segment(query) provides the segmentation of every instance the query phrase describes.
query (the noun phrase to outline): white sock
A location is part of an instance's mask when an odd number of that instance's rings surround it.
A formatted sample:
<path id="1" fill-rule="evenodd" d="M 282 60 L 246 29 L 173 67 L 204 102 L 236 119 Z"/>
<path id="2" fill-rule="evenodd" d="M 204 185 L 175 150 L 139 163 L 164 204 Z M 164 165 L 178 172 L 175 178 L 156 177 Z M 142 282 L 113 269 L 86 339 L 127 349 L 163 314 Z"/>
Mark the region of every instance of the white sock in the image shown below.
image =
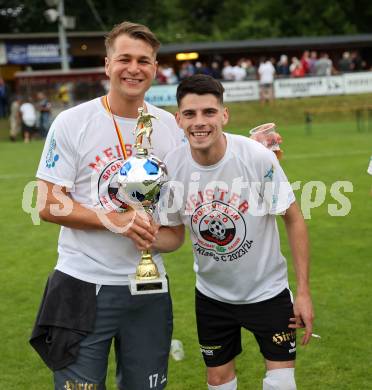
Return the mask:
<path id="1" fill-rule="evenodd" d="M 237 390 L 237 379 L 235 376 L 231 381 L 220 385 L 215 386 L 208 384 L 208 390 Z"/>
<path id="2" fill-rule="evenodd" d="M 283 368 L 277 369 L 267 371 L 265 377 L 263 381 L 263 390 L 296 390 L 296 385 L 294 375 L 294 368 Z"/>

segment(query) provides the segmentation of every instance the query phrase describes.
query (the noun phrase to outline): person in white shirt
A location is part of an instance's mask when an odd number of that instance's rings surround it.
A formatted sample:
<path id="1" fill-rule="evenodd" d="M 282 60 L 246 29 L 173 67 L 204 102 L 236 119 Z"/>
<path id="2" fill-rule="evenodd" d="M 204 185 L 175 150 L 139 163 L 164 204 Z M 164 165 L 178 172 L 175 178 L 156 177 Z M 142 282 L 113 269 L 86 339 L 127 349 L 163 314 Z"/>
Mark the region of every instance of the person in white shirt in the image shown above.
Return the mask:
<path id="1" fill-rule="evenodd" d="M 274 91 L 273 86 L 275 73 L 275 69 L 273 65 L 270 60 L 267 60 L 263 58 L 260 63 L 258 70 L 260 90 L 260 99 L 261 103 L 270 102 L 274 101 Z"/>
<path id="2" fill-rule="evenodd" d="M 33 134 L 35 133 L 36 129 L 37 113 L 35 107 L 32 103 L 32 99 L 28 96 L 21 105 L 19 109 L 21 118 L 22 126 L 23 137 L 25 143 L 29 143 Z"/>
<path id="3" fill-rule="evenodd" d="M 194 255 L 194 269 L 196 273 L 196 316 L 200 347 L 207 369 L 208 390 L 234 390 L 238 388 L 233 359 L 241 352 L 241 328 L 246 328 L 254 334 L 264 357 L 267 372 L 263 382 L 263 390 L 296 390 L 294 375 L 294 362 L 296 354 L 296 328 L 306 328 L 302 343 L 307 344 L 311 337 L 313 318 L 313 312 L 309 286 L 309 260 L 308 239 L 306 226 L 290 185 L 275 155 L 259 143 L 241 136 L 224 133 L 223 128 L 228 122 L 228 111 L 223 105 L 223 87 L 220 82 L 206 75 L 195 75 L 181 82 L 177 90 L 178 111 L 175 115 L 189 142 L 168 153 L 165 159 L 172 191 L 169 199 L 165 196 L 159 211 L 161 225 L 152 248 L 161 251 L 174 250 L 183 243 L 185 226 L 189 227 Z M 297 293 L 293 304 L 288 283 L 286 261 L 280 250 L 280 243 L 276 220 L 280 214 L 285 224 L 292 253 L 297 282 Z"/>
<path id="4" fill-rule="evenodd" d="M 241 81 L 245 80 L 246 77 L 246 73 L 245 69 L 241 66 L 241 62 L 240 61 L 233 67 L 234 81 Z"/>
<path id="5" fill-rule="evenodd" d="M 49 283 L 31 341 L 42 353 L 45 349 L 59 352 L 61 359 L 56 361 L 56 354 L 42 357 L 53 370 L 56 390 L 78 388 L 104 390 L 110 346 L 114 339 L 117 365 L 117 384 L 120 389 L 140 390 L 147 389 L 163 389 L 167 383 L 167 369 L 172 331 L 172 305 L 169 293 L 141 295 L 130 295 L 128 275 L 135 273 L 141 255 L 137 246 L 154 239 L 154 231 L 146 217 L 132 210 L 121 212 L 128 207 L 117 198 L 118 187 L 117 174 L 124 160 L 132 154 L 135 137 L 133 130 L 136 126 L 139 107 L 145 107 L 145 111 L 160 119 L 153 122 L 152 148 L 154 154 L 160 158 L 183 142 L 184 137 L 173 115 L 144 101 L 145 92 L 150 88 L 157 69 L 156 55 L 160 44 L 156 37 L 146 26 L 123 21 L 106 36 L 107 56 L 105 60 L 106 73 L 110 80 L 110 87 L 107 96 L 94 99 L 64 111 L 55 119 L 49 131 L 37 173 L 39 214 L 43 220 L 61 225 L 58 247 L 58 261 Z M 62 316 L 63 330 L 58 314 L 60 296 L 68 296 L 61 304 L 66 310 L 66 316 Z M 158 252 L 153 255 L 160 272 L 164 272 L 164 264 Z M 53 325 L 42 323 L 43 313 L 58 319 Z M 79 348 L 74 347 L 81 331 L 89 333 L 79 341 Z M 80 332 L 72 337 L 64 329 L 69 327 Z M 86 304 L 83 291 L 90 297 L 89 310 L 84 310 Z M 48 333 L 40 341 L 45 324 Z M 76 318 L 67 314 L 73 311 L 78 313 Z M 77 286 L 70 292 L 69 285 Z M 41 343 L 47 339 L 47 347 Z M 53 299 L 47 300 L 56 291 Z"/>
<path id="6" fill-rule="evenodd" d="M 222 72 L 222 76 L 224 81 L 234 81 L 234 77 L 235 77 L 234 73 L 234 69 L 229 61 L 225 60 L 223 64 Z"/>

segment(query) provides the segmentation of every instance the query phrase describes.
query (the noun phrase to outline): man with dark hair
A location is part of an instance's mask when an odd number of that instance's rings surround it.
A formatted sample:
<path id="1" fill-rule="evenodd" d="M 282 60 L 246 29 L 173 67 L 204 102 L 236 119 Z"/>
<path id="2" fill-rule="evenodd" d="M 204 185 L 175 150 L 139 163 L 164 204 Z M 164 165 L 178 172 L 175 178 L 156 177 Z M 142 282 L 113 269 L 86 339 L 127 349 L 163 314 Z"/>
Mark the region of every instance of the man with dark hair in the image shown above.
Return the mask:
<path id="1" fill-rule="evenodd" d="M 307 344 L 311 338 L 313 314 L 309 285 L 309 257 L 307 229 L 290 185 L 274 153 L 257 142 L 242 136 L 224 133 L 223 128 L 228 122 L 228 111 L 223 105 L 223 88 L 219 81 L 205 75 L 195 75 L 181 82 L 177 90 L 178 111 L 176 115 L 177 122 L 184 131 L 189 142 L 168 153 L 165 162 L 168 168 L 169 179 L 178 185 L 173 188 L 172 204 L 160 207 L 160 219 L 163 224 L 152 247 L 160 251 L 168 251 L 182 245 L 185 225 L 189 228 L 194 252 L 194 269 L 196 273 L 196 314 L 199 343 L 207 369 L 208 389 L 213 390 L 237 390 L 234 359 L 241 351 L 241 327 L 253 332 L 264 357 L 267 371 L 263 383 L 263 390 L 295 390 L 294 363 L 296 352 L 296 328 L 306 328 L 302 343 Z M 276 222 L 276 215 L 281 215 L 285 224 L 293 259 L 297 282 L 297 295 L 293 304 L 289 288 L 286 262 L 280 250 L 280 242 Z"/>
<path id="2" fill-rule="evenodd" d="M 154 232 L 146 217 L 133 210 L 122 212 L 125 207 L 116 196 L 118 188 L 117 175 L 123 160 L 130 156 L 135 142 L 134 130 L 139 107 L 145 107 L 145 113 L 158 118 L 153 124 L 152 145 L 154 154 L 162 158 L 183 141 L 183 134 L 177 125 L 173 115 L 144 101 L 144 95 L 151 85 L 157 68 L 157 51 L 160 43 L 147 27 L 139 24 L 124 22 L 114 28 L 106 37 L 107 56 L 105 60 L 106 73 L 110 80 L 110 88 L 108 94 L 64 111 L 54 121 L 48 134 L 38 170 L 38 202 L 42 220 L 62 225 L 58 243 L 58 260 L 55 270 L 50 277 L 31 340 L 32 344 L 54 373 L 55 390 L 80 389 L 104 390 L 109 351 L 113 339 L 115 343 L 118 388 L 128 390 L 163 389 L 167 382 L 167 368 L 172 330 L 172 305 L 169 293 L 138 295 L 131 295 L 128 286 L 128 275 L 135 273 L 140 256 L 137 246 L 154 239 Z M 160 253 L 154 253 L 154 259 L 161 273 L 165 271 Z"/>
<path id="3" fill-rule="evenodd" d="M 178 106 L 180 106 L 182 100 L 186 95 L 190 94 L 194 94 L 197 89 L 199 95 L 205 95 L 210 94 L 214 95 L 219 103 L 223 106 L 223 98 L 224 88 L 221 83 L 212 77 L 205 77 L 205 75 L 198 74 L 188 78 L 181 82 L 177 89 L 176 96 Z"/>

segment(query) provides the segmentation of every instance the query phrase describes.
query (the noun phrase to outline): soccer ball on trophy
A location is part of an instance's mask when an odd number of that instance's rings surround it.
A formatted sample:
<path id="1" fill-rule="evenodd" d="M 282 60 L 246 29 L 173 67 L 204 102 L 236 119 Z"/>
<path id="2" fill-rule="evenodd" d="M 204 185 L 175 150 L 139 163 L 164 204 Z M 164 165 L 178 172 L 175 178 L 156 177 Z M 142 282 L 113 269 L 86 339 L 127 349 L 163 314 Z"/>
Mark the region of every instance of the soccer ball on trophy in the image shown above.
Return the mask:
<path id="1" fill-rule="evenodd" d="M 154 156 L 152 155 L 138 155 L 131 157 L 125 161 L 119 172 L 118 177 L 119 189 L 116 197 L 130 206 L 135 207 L 141 204 L 145 209 L 147 211 L 151 211 L 159 199 L 160 191 L 162 185 L 166 180 L 167 173 L 164 163 Z"/>

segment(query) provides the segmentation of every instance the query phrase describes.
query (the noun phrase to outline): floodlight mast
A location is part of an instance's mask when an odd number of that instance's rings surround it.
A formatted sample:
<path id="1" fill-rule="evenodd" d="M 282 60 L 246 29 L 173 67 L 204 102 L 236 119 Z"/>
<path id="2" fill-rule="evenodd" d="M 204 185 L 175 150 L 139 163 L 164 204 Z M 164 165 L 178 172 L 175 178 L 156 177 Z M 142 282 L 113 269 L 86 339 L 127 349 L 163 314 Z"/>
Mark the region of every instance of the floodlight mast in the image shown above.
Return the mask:
<path id="1" fill-rule="evenodd" d="M 64 0 L 59 0 L 58 7 L 58 12 L 59 16 L 58 21 L 58 29 L 59 41 L 61 53 L 61 63 L 62 69 L 63 71 L 67 71 L 70 69 L 69 64 L 67 50 L 67 42 L 66 33 L 64 25 L 65 16 L 64 13 Z"/>
<path id="2" fill-rule="evenodd" d="M 66 18 L 64 12 L 64 0 L 45 0 L 46 4 L 51 7 L 57 7 L 57 11 L 53 8 L 46 10 L 44 14 L 48 22 L 54 22 L 58 19 L 58 33 L 60 50 L 61 58 L 61 66 L 63 71 L 67 71 L 70 69 L 69 65 L 67 47 L 67 41 L 65 27 L 65 22 Z"/>

